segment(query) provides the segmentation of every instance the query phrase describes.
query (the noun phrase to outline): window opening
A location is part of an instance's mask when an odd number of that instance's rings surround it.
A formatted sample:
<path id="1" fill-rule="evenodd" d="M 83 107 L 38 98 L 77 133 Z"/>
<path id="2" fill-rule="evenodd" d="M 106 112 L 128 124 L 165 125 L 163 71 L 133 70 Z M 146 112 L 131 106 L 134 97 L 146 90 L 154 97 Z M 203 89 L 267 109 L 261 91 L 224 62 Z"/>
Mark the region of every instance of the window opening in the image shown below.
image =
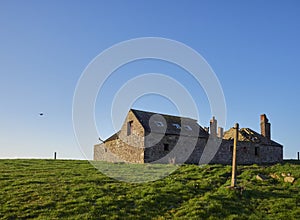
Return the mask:
<path id="1" fill-rule="evenodd" d="M 171 124 L 175 127 L 177 128 L 175 129 L 180 129 L 181 128 L 179 124 L 175 123 Z"/>
<path id="2" fill-rule="evenodd" d="M 160 121 L 154 121 L 155 124 L 159 127 L 163 127 L 165 125 Z"/>
<path id="3" fill-rule="evenodd" d="M 128 136 L 132 134 L 133 121 L 129 121 L 127 124 L 127 134 Z"/>
<path id="4" fill-rule="evenodd" d="M 169 151 L 169 144 L 164 144 L 164 151 Z"/>

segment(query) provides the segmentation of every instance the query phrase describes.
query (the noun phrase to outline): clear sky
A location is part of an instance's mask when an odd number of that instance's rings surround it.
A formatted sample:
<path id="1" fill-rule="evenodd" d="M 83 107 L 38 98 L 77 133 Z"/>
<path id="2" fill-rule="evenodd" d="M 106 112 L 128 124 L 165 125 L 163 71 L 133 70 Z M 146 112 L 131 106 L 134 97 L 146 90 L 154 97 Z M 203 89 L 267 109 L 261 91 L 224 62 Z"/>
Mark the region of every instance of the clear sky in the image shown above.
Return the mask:
<path id="1" fill-rule="evenodd" d="M 300 71 L 300 2 L 296 0 L 278 1 L 274 0 L 216 1 L 212 0 L 202 1 L 153 1 L 81 1 L 69 0 L 29 1 L 0 0 L 0 127 L 0 158 L 51 158 L 54 151 L 58 152 L 58 158 L 84 158 L 74 136 L 72 124 L 72 101 L 77 82 L 83 71 L 93 58 L 106 49 L 122 41 L 140 37 L 158 37 L 169 38 L 186 44 L 202 55 L 214 70 L 222 86 L 226 100 L 227 110 L 227 129 L 237 122 L 243 127 L 249 127 L 259 132 L 259 114 L 266 113 L 272 125 L 272 136 L 274 140 L 284 145 L 284 158 L 295 158 L 300 146 L 298 139 L 300 119 L 299 87 Z M 183 70 L 167 63 L 163 64 L 155 61 L 145 60 L 122 67 L 111 76 L 109 85 L 103 88 L 103 95 L 99 95 L 96 105 L 96 123 L 102 138 L 106 138 L 114 132 L 110 123 L 110 118 L 104 117 L 113 94 L 128 80 L 140 74 L 152 72 L 164 73 L 173 77 L 187 87 L 197 103 L 199 109 L 200 125 L 208 126 L 211 115 L 209 105 L 204 92 Z M 157 95 L 148 95 L 138 100 L 133 106 L 135 108 L 173 114 L 177 110 L 171 102 Z M 44 116 L 40 117 L 38 112 L 44 112 Z"/>

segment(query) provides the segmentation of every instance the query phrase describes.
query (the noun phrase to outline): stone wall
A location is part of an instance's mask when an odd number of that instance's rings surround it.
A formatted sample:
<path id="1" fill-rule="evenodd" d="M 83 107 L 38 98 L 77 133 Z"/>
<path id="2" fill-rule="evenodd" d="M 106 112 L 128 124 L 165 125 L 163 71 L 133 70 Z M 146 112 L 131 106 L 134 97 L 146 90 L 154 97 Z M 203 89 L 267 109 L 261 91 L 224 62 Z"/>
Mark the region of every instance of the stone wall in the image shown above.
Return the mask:
<path id="1" fill-rule="evenodd" d="M 119 162 L 140 163 L 144 163 L 144 129 L 136 118 L 134 114 L 130 111 L 125 120 L 117 137 L 111 140 L 109 140 L 104 143 L 94 146 L 94 160 L 98 160 L 112 162 Z M 130 121 L 131 130 L 128 136 L 128 127 Z"/>
<path id="2" fill-rule="evenodd" d="M 145 132 L 143 127 L 138 120 L 132 111 L 129 111 L 129 112 L 122 126 L 119 134 L 119 138 L 124 142 L 131 146 L 134 146 L 138 148 L 143 148 L 144 146 L 144 138 Z M 128 127 L 130 122 L 131 126 L 131 132 L 129 135 L 128 132 L 129 128 Z"/>
<path id="3" fill-rule="evenodd" d="M 198 164 L 198 163 L 207 140 L 205 138 L 201 138 L 186 136 L 181 136 L 180 140 L 178 135 L 174 135 L 168 134 L 161 138 L 158 133 L 157 139 L 154 134 L 150 134 L 152 135 L 145 138 L 145 163 L 174 163 L 178 164 L 185 163 L 194 163 Z M 161 140 L 157 143 L 153 144 L 156 140 Z"/>
<path id="4" fill-rule="evenodd" d="M 95 145 L 94 148 L 94 160 L 98 160 L 112 162 L 118 162 L 139 163 L 144 163 L 144 149 L 131 146 L 119 139 L 109 141 L 104 144 Z"/>
<path id="5" fill-rule="evenodd" d="M 129 111 L 119 133 L 106 141 L 105 143 L 94 146 L 94 160 L 99 160 L 113 162 L 146 163 L 174 163 L 178 164 L 185 163 L 191 163 L 198 164 L 207 143 L 209 145 L 205 152 L 214 152 L 214 150 L 210 150 L 214 145 L 205 138 L 201 138 L 185 135 L 180 136 L 172 134 L 146 133 L 143 127 L 132 111 Z M 281 162 L 283 161 L 283 147 L 280 145 L 264 145 L 257 143 L 246 141 L 239 141 L 237 149 L 237 164 L 271 164 Z M 232 164 L 232 158 L 233 140 L 227 140 L 223 139 L 221 144 L 216 154 L 210 162 L 211 163 L 224 164 Z M 214 136 L 213 140 L 220 142 L 221 140 Z"/>
<path id="6" fill-rule="evenodd" d="M 178 136 L 174 135 L 165 135 L 158 143 L 152 146 L 147 140 L 146 136 L 145 147 L 135 147 L 130 145 L 119 139 L 108 141 L 104 144 L 95 145 L 94 150 L 94 160 L 113 162 L 145 163 L 174 163 L 179 164 L 183 163 L 198 164 L 208 139 L 202 138 L 198 138 L 195 147 L 194 143 L 195 139 L 191 141 L 190 136 L 178 142 Z M 237 163 L 241 165 L 252 164 L 271 164 L 283 162 L 283 148 L 279 146 L 263 145 L 256 144 L 243 141 L 245 142 L 238 142 L 237 151 Z M 220 147 L 210 163 L 223 164 L 232 164 L 232 159 L 233 141 L 227 140 L 223 140 Z"/>
<path id="7" fill-rule="evenodd" d="M 237 148 L 237 163 L 242 165 L 251 164 L 268 164 L 281 163 L 283 160 L 283 149 L 281 146 L 265 145 L 256 144 L 251 142 L 243 141 L 244 142 L 239 141 Z M 232 164 L 232 159 L 233 141 L 227 140 L 223 140 L 221 145 L 217 153 L 211 163 L 226 164 Z"/>
<path id="8" fill-rule="evenodd" d="M 94 160 L 99 161 L 116 162 L 125 162 L 125 161 L 121 159 L 114 154 L 110 151 L 110 146 L 115 144 L 115 141 L 110 141 L 110 143 L 104 144 L 99 144 L 94 146 Z"/>

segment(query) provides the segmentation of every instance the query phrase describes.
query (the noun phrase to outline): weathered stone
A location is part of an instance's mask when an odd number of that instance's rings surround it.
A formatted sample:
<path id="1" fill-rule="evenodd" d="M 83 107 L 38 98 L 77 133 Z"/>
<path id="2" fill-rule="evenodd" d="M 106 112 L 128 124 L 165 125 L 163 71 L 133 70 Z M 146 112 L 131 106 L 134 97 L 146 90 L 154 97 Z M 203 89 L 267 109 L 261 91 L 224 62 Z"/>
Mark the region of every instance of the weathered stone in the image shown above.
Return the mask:
<path id="1" fill-rule="evenodd" d="M 284 178 L 284 182 L 286 182 L 293 183 L 295 180 L 295 178 L 291 176 L 288 176 Z"/>
<path id="2" fill-rule="evenodd" d="M 207 163 L 228 164 L 232 163 L 233 130 L 226 131 L 222 139 L 213 134 L 208 138 L 209 134 L 193 119 L 176 117 L 177 116 L 158 115 L 154 113 L 135 110 L 130 110 L 119 132 L 113 135 L 102 143 L 94 146 L 94 160 L 114 162 L 145 163 L 155 162 L 158 163 L 193 163 L 198 164 L 201 157 L 200 163 Z M 239 137 L 237 149 L 237 164 L 270 164 L 282 162 L 283 158 L 283 146 L 275 142 L 248 128 L 242 128 L 239 132 Z M 214 118 L 211 128 L 211 133 L 215 134 L 216 121 Z M 215 150 L 208 151 L 206 149 L 216 149 L 216 154 L 211 153 Z M 158 117 L 154 118 L 155 114 Z M 137 116 L 136 112 L 139 112 Z"/>
<path id="3" fill-rule="evenodd" d="M 269 140 L 271 139 L 271 130 L 270 132 L 271 127 L 270 129 L 271 124 L 270 124 L 268 119 L 265 114 L 262 114 L 261 117 L 261 124 L 260 122 L 261 128 L 261 135 L 265 137 Z"/>
<path id="4" fill-rule="evenodd" d="M 256 175 L 256 179 L 262 181 L 264 181 L 268 179 L 267 177 L 261 174 L 257 174 L 259 175 Z"/>
<path id="5" fill-rule="evenodd" d="M 280 177 L 275 173 L 271 173 L 270 176 L 271 178 L 276 179 L 280 179 Z"/>

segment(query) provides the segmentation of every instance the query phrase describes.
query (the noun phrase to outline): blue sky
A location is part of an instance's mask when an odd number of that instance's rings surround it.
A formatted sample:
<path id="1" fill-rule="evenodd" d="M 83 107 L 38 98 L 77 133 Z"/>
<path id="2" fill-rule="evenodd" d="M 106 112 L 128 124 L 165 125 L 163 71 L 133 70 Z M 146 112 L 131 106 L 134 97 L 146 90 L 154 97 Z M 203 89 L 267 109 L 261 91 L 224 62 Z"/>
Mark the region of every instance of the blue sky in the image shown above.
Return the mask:
<path id="1" fill-rule="evenodd" d="M 249 127 L 259 132 L 259 114 L 266 113 L 272 125 L 272 138 L 284 145 L 284 158 L 296 158 L 296 152 L 300 150 L 298 138 L 300 119 L 299 86 L 300 60 L 300 1 L 260 1 L 256 0 L 242 1 L 93 1 L 27 1 L 1 0 L 0 5 L 0 94 L 1 101 L 0 116 L 0 158 L 51 158 L 55 150 L 60 158 L 84 158 L 74 136 L 72 124 L 72 101 L 77 82 L 83 71 L 93 58 L 106 49 L 122 41 L 140 37 L 158 37 L 169 38 L 183 43 L 194 49 L 203 56 L 213 69 L 222 85 L 227 105 L 227 130 L 237 121 L 241 127 Z M 103 139 L 113 132 L 110 120 L 106 115 L 110 98 L 126 80 L 143 73 L 154 72 L 164 73 L 181 82 L 193 96 L 200 110 L 199 117 L 201 126 L 207 126 L 211 116 L 208 101 L 203 90 L 182 70 L 174 65 L 148 60 L 127 65 L 121 68 L 110 77 L 108 84 L 99 95 L 96 105 L 96 123 Z M 177 112 L 174 105 L 162 97 L 149 95 L 137 100 L 133 107 L 172 114 Z M 44 118 L 39 116 L 39 112 L 45 112 Z"/>

